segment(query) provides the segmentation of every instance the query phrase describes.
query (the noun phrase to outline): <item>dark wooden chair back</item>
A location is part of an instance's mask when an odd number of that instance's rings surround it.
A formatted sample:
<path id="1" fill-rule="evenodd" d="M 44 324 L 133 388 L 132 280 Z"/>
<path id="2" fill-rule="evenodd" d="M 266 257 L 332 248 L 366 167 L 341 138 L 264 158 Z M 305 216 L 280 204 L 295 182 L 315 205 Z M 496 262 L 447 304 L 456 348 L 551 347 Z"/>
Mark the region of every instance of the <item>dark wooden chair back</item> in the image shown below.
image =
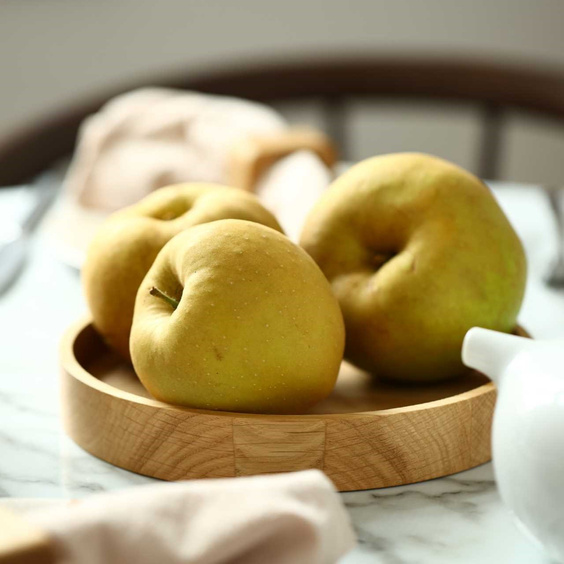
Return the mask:
<path id="1" fill-rule="evenodd" d="M 344 158 L 350 157 L 347 145 L 348 134 L 347 107 L 350 100 L 356 98 L 379 98 L 425 100 L 443 100 L 457 103 L 478 105 L 482 111 L 483 125 L 476 171 L 484 178 L 494 179 L 498 177 L 503 138 L 502 130 L 507 110 L 513 110 L 541 114 L 564 122 L 564 72 L 507 65 L 471 60 L 449 59 L 428 59 L 413 57 L 337 57 L 272 64 L 248 64 L 202 74 L 183 73 L 179 75 L 130 85 L 89 100 L 82 101 L 41 118 L 19 131 L 0 137 L 0 186 L 22 183 L 72 152 L 80 122 L 109 99 L 122 92 L 145 85 L 155 85 L 194 90 L 216 94 L 236 96 L 267 103 L 300 100 L 316 100 L 322 105 L 326 122 L 326 132 L 333 137 Z"/>

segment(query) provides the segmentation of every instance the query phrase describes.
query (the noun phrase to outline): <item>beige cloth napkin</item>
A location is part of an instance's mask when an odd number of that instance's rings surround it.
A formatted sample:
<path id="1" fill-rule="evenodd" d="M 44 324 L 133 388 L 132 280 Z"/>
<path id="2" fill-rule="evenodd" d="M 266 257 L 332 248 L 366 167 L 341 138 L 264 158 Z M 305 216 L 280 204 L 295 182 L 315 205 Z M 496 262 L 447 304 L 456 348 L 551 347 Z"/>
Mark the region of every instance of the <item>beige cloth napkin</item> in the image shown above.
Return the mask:
<path id="1" fill-rule="evenodd" d="M 286 127 L 285 121 L 271 108 L 245 100 L 162 88 L 145 88 L 119 96 L 111 100 L 97 113 L 86 119 L 81 127 L 76 151 L 64 184 L 67 192 L 75 196 L 79 203 L 87 207 L 112 211 L 136 202 L 157 188 L 174 183 L 195 181 L 222 182 L 226 180 L 229 149 L 239 140 L 249 135 L 271 133 L 282 130 Z"/>
<path id="2" fill-rule="evenodd" d="M 179 182 L 200 181 L 228 183 L 228 165 L 230 151 L 237 142 L 251 135 L 275 133 L 289 127 L 284 119 L 271 108 L 247 100 L 159 88 L 146 88 L 115 97 L 97 113 L 85 120 L 80 130 L 78 144 L 65 180 L 61 198 L 45 222 L 47 238 L 61 260 L 77 268 L 82 266 L 88 245 L 99 226 L 112 211 L 136 202 L 158 187 Z M 280 160 L 259 181 L 256 192 L 263 204 L 276 215 L 281 225 L 292 240 L 297 241 L 305 215 L 333 178 L 331 173 L 318 156 L 305 150 Z"/>
<path id="3" fill-rule="evenodd" d="M 355 539 L 348 516 L 333 485 L 322 472 L 314 470 L 293 473 L 243 478 L 192 481 L 141 486 L 116 493 L 96 495 L 68 506 L 27 513 L 26 517 L 49 533 L 54 540 L 58 564 L 114 564 L 128 562 L 139 564 L 324 564 L 335 563 L 354 545 Z"/>

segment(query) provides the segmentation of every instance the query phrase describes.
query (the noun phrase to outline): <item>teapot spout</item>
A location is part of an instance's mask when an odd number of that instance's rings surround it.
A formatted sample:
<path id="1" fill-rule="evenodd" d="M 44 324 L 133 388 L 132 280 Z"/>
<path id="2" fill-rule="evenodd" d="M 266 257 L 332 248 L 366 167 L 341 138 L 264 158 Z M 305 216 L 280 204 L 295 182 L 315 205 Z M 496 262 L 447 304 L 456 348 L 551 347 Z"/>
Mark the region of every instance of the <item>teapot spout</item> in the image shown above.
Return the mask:
<path id="1" fill-rule="evenodd" d="M 532 341 L 526 338 L 481 328 L 475 327 L 466 332 L 462 349 L 462 360 L 465 365 L 481 372 L 486 375 L 499 386 L 503 372 L 516 355 L 531 345 Z"/>

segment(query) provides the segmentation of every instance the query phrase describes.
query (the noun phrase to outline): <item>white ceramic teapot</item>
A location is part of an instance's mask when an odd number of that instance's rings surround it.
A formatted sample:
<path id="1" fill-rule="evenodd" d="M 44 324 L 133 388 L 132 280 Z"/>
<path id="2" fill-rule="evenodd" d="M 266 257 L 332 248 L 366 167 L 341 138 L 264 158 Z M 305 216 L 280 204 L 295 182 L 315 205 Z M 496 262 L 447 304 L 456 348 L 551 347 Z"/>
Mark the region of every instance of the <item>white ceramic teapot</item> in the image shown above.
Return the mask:
<path id="1" fill-rule="evenodd" d="M 564 562 L 564 340 L 538 341 L 473 327 L 466 335 L 463 346 L 462 359 L 465 364 L 489 376 L 499 389 L 493 422 L 492 445 L 494 470 L 501 497 L 528 531 L 541 542 L 552 557 Z"/>

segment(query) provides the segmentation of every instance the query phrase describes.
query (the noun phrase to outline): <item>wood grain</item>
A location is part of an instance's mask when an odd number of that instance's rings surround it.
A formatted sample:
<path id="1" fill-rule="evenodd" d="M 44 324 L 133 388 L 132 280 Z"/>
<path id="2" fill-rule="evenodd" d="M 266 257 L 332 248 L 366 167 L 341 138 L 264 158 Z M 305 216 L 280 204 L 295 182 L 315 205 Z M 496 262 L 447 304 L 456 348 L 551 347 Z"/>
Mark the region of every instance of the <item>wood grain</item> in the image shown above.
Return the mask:
<path id="1" fill-rule="evenodd" d="M 62 380 L 62 402 L 65 428 L 71 437 L 88 452 L 120 467 L 142 474 L 166 480 L 243 476 L 317 468 L 323 470 L 341 491 L 387 487 L 440 477 L 473 467 L 490 460 L 490 431 L 496 392 L 494 386 L 482 374 L 470 373 L 467 377 L 436 385 L 396 386 L 375 381 L 366 374 L 344 363 L 333 394 L 307 414 L 286 416 L 217 412 L 176 407 L 152 399 L 144 389 L 131 368 L 107 349 L 88 320 L 70 327 L 61 344 Z"/>
<path id="2" fill-rule="evenodd" d="M 317 420 L 311 421 L 268 421 L 262 422 L 254 420 L 234 419 L 233 424 L 233 439 L 235 450 L 235 463 L 236 475 L 242 476 L 300 470 L 314 468 L 323 469 L 323 463 L 326 439 L 326 422 Z"/>

